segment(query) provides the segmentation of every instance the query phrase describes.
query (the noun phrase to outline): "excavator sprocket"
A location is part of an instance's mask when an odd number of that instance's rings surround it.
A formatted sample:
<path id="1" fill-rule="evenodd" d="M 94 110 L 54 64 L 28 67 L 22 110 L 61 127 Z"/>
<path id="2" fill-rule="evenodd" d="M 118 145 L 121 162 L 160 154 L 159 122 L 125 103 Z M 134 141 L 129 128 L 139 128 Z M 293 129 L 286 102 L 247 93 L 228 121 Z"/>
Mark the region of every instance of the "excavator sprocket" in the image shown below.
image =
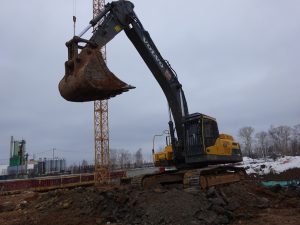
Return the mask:
<path id="1" fill-rule="evenodd" d="M 98 48 L 86 47 L 81 51 L 79 55 L 75 55 L 65 63 L 65 75 L 59 84 L 59 89 L 61 96 L 65 99 L 69 101 L 76 102 L 82 102 L 100 100 L 108 99 L 115 96 L 134 88 L 136 88 L 127 84 L 119 79 L 108 69 L 104 60 L 101 53 Z"/>

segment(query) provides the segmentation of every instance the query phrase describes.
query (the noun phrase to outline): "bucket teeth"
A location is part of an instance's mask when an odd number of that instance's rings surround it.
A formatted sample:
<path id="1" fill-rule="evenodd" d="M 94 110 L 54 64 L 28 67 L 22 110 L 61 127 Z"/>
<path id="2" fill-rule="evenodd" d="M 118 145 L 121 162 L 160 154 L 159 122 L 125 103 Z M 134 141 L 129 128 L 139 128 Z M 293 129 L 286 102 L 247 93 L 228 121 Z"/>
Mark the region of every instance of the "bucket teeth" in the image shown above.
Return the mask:
<path id="1" fill-rule="evenodd" d="M 129 85 L 122 81 L 118 78 L 108 69 L 100 51 L 96 48 L 92 49 L 93 48 L 84 48 L 76 58 L 74 57 L 65 63 L 65 75 L 59 84 L 59 89 L 61 96 L 65 99 L 69 101 L 76 102 L 82 102 L 100 100 L 108 99 L 134 88 L 133 86 Z"/>

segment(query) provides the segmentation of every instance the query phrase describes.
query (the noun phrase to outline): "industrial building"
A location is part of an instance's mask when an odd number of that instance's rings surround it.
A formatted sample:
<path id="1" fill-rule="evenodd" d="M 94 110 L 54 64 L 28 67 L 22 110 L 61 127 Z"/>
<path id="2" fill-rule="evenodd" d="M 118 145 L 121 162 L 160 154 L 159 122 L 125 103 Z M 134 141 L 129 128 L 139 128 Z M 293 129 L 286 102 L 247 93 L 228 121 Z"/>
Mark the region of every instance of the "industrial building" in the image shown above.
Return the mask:
<path id="1" fill-rule="evenodd" d="M 15 141 L 13 136 L 11 136 L 10 149 L 10 160 L 9 165 L 10 167 L 24 165 L 27 163 L 28 158 L 28 154 L 26 154 L 26 141 L 22 139 L 21 141 L 16 140 Z"/>
<path id="2" fill-rule="evenodd" d="M 63 173 L 66 171 L 66 160 L 64 159 L 54 158 L 56 159 L 49 159 L 45 158 L 42 160 L 41 158 L 34 166 L 34 174 L 39 175 L 60 174 Z"/>
<path id="3" fill-rule="evenodd" d="M 9 165 L 7 169 L 7 175 L 12 176 L 21 177 L 26 176 L 27 172 L 27 167 L 28 155 L 26 152 L 26 141 L 22 139 L 23 140 L 14 140 L 14 138 L 15 137 L 11 136 L 10 147 L 10 152 Z"/>
<path id="4" fill-rule="evenodd" d="M 38 161 L 34 160 L 29 160 L 28 157 L 29 154 L 26 151 L 26 142 L 24 139 L 20 140 L 15 140 L 13 136 L 11 136 L 10 143 L 10 149 L 9 166 L 3 165 L 0 168 L 0 180 L 6 179 L 23 178 L 41 176 L 55 174 L 61 174 L 65 173 L 66 169 L 66 159 L 54 158 L 49 159 L 47 158 L 40 158 Z"/>

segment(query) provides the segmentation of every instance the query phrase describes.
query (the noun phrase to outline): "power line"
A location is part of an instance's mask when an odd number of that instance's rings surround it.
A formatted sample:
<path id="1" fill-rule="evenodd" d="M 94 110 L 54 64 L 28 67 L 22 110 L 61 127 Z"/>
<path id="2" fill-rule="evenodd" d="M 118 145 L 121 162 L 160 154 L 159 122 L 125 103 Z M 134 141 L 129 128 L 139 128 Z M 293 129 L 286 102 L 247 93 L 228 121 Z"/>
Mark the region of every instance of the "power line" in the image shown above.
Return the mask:
<path id="1" fill-rule="evenodd" d="M 54 151 L 51 149 L 49 150 L 48 150 L 40 152 L 30 153 L 36 155 L 42 154 L 47 152 Z"/>

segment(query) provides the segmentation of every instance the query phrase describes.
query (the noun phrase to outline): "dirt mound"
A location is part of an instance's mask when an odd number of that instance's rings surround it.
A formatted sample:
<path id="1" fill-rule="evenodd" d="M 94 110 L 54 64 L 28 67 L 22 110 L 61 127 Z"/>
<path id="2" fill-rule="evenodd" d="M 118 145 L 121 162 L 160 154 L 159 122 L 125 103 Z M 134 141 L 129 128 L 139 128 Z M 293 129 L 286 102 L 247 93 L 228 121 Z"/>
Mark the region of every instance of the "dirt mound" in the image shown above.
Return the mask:
<path id="1" fill-rule="evenodd" d="M 6 225 L 19 224 L 54 224 L 58 225 L 77 224 L 98 224 L 131 225 L 138 224 L 153 225 L 157 224 L 170 225 L 186 225 L 201 224 L 205 225 L 224 224 L 268 224 L 299 224 L 300 200 L 300 188 L 279 188 L 267 189 L 260 186 L 253 182 L 241 182 L 225 186 L 213 188 L 206 190 L 184 189 L 180 186 L 176 185 L 143 190 L 134 188 L 129 186 L 117 187 L 106 187 L 98 188 L 92 187 L 84 188 L 82 187 L 70 190 L 57 190 L 45 193 L 35 194 L 28 197 L 21 195 L 1 197 L 0 205 L 6 202 L 11 202 L 15 203 L 15 210 L 0 213 L 0 224 Z M 286 223 L 287 218 L 290 223 Z"/>
<path id="2" fill-rule="evenodd" d="M 300 168 L 292 168 L 280 173 L 281 174 L 271 173 L 264 176 L 263 177 L 264 180 L 300 180 Z"/>

